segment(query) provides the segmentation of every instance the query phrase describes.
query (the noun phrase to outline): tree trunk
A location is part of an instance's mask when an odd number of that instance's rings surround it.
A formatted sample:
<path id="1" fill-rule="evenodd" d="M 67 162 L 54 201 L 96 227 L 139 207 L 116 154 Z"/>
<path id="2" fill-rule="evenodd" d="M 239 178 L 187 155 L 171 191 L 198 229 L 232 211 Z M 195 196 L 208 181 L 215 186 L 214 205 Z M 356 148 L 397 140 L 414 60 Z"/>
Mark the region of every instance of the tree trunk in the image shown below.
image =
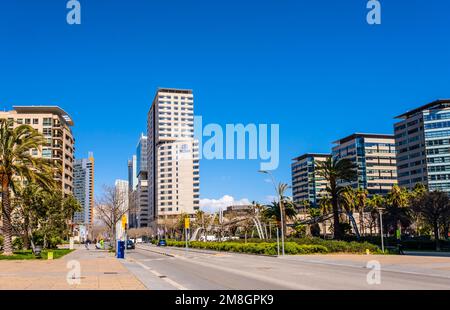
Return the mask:
<path id="1" fill-rule="evenodd" d="M 438 221 L 434 221 L 433 226 L 434 230 L 434 234 L 436 247 L 436 251 L 440 251 L 439 233 L 439 226 Z"/>
<path id="2" fill-rule="evenodd" d="M 333 222 L 334 239 L 340 240 L 341 238 L 342 240 L 342 233 L 340 225 L 339 213 L 338 206 L 337 197 L 332 197 L 333 220 L 334 224 Z"/>
<path id="3" fill-rule="evenodd" d="M 444 225 L 444 236 L 445 240 L 448 240 L 449 238 L 449 222 L 446 222 Z"/>
<path id="4" fill-rule="evenodd" d="M 285 239 L 287 237 L 286 232 L 287 234 L 287 222 L 285 210 L 284 205 L 282 201 L 279 202 L 280 212 L 280 216 L 282 215 L 283 220 L 282 224 L 283 224 L 281 228 L 282 230 L 282 235 Z"/>
<path id="5" fill-rule="evenodd" d="M 360 235 L 363 236 L 365 235 L 364 226 L 364 212 L 362 209 L 359 213 L 360 219 L 359 218 L 360 222 Z"/>
<path id="6" fill-rule="evenodd" d="M 12 234 L 11 214 L 10 195 L 8 183 L 10 183 L 6 180 L 3 180 L 2 189 L 2 227 L 4 239 L 3 250 L 3 255 L 8 256 L 13 255 Z"/>
<path id="7" fill-rule="evenodd" d="M 116 250 L 116 228 L 114 223 L 112 226 L 112 235 L 111 237 L 113 249 Z"/>
<path id="8" fill-rule="evenodd" d="M 24 249 L 28 250 L 30 246 L 30 239 L 28 234 L 29 230 L 29 218 L 30 217 L 26 216 L 24 218 L 24 228 L 23 241 L 23 245 Z"/>

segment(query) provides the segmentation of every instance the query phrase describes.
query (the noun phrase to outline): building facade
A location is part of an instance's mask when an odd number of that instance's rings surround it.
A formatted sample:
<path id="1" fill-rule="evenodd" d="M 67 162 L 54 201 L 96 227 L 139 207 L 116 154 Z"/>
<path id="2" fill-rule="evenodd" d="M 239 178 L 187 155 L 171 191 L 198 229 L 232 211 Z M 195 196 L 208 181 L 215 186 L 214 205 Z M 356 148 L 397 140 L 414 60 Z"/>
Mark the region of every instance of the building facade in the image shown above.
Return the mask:
<path id="1" fill-rule="evenodd" d="M 74 140 L 71 128 L 74 124 L 71 118 L 64 110 L 57 106 L 14 106 L 12 111 L 0 112 L 0 118 L 14 120 L 14 126 L 18 126 L 22 124 L 30 125 L 45 137 L 46 143 L 41 149 L 31 150 L 31 155 L 48 159 L 56 166 L 60 168 L 59 172 L 55 174 L 54 178 L 61 187 L 62 192 L 66 194 L 73 194 L 73 184 L 74 146 L 75 140 Z"/>
<path id="2" fill-rule="evenodd" d="M 326 160 L 332 156 L 329 154 L 308 153 L 294 159 L 291 166 L 293 199 L 296 204 L 299 204 L 307 200 L 311 206 L 317 206 L 321 198 L 326 196 L 326 189 L 328 182 L 324 179 L 316 175 L 316 167 L 318 163 Z"/>
<path id="3" fill-rule="evenodd" d="M 137 180 L 138 182 L 137 175 L 137 159 L 136 155 L 133 155 L 131 160 L 128 160 L 128 176 L 129 188 L 129 192 L 132 192 L 137 186 Z"/>
<path id="4" fill-rule="evenodd" d="M 397 152 L 397 164 L 399 185 L 406 188 L 411 189 L 418 183 L 426 185 L 430 191 L 438 190 L 450 193 L 450 99 L 445 99 L 435 101 L 407 112 L 396 117 L 399 121 L 394 126 L 395 137 Z"/>
<path id="5" fill-rule="evenodd" d="M 174 218 L 180 214 L 192 214 L 199 209 L 199 172 L 198 143 L 194 138 L 194 99 L 192 90 L 172 89 L 162 88 L 157 91 L 148 114 L 147 127 L 148 142 L 147 147 L 149 220 L 160 224 L 168 218 Z"/>
<path id="6" fill-rule="evenodd" d="M 74 213 L 74 223 L 78 224 L 82 224 L 87 226 L 92 227 L 94 220 L 94 160 L 93 153 L 89 152 L 88 158 L 80 159 L 75 160 L 74 169 L 74 197 L 78 200 L 82 207 L 82 211 Z"/>
<path id="7" fill-rule="evenodd" d="M 395 140 L 393 135 L 377 134 L 370 134 L 357 133 L 336 141 L 332 151 L 332 155 L 335 160 L 346 158 L 351 160 L 357 167 L 357 181 L 341 185 L 346 186 L 350 186 L 354 188 L 360 188 L 368 190 L 369 195 L 379 194 L 383 195 L 389 192 L 397 182 L 396 154 L 395 145 Z"/>
<path id="8" fill-rule="evenodd" d="M 150 222 L 148 196 L 148 186 L 147 143 L 147 136 L 141 134 L 136 149 L 136 154 L 138 155 L 133 156 L 132 169 L 136 174 L 136 185 L 130 186 L 130 227 L 136 228 L 149 227 Z"/>

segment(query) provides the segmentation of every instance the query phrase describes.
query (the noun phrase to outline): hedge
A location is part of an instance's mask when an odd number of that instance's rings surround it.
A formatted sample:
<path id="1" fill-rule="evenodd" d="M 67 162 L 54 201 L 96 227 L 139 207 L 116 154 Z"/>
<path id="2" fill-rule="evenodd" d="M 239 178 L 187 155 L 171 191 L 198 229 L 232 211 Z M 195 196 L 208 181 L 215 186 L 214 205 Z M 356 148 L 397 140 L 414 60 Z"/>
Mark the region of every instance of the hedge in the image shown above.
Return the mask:
<path id="1" fill-rule="evenodd" d="M 300 245 L 319 245 L 323 246 L 327 248 L 329 253 L 351 253 L 362 254 L 366 253 L 366 250 L 369 249 L 371 253 L 382 253 L 380 247 L 374 244 L 368 242 L 346 241 L 330 240 L 326 240 L 316 237 L 305 237 L 303 238 L 289 238 L 285 240 L 288 242 L 292 242 L 296 243 Z M 277 240 L 272 240 L 266 241 L 259 239 L 248 239 L 248 242 L 253 243 L 257 243 L 266 242 L 275 243 Z M 242 240 L 234 240 L 229 242 L 235 242 L 240 243 L 245 241 L 241 239 Z"/>
<path id="2" fill-rule="evenodd" d="M 277 255 L 277 244 L 264 242 L 256 243 L 225 242 L 209 242 L 193 241 L 188 243 L 190 248 L 191 248 L 233 252 L 254 254 L 273 255 Z M 285 254 L 304 254 L 327 253 L 329 252 L 327 248 L 321 245 L 301 245 L 294 242 L 285 242 Z M 167 246 L 185 247 L 186 243 L 182 241 L 169 241 L 167 241 Z"/>

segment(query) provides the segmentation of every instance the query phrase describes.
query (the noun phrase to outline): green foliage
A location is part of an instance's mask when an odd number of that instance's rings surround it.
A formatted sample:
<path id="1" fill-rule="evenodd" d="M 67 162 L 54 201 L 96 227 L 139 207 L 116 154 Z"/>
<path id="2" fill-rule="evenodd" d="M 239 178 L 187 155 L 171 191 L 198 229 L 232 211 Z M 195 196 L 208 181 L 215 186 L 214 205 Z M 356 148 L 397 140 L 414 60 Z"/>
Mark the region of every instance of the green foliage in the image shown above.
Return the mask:
<path id="1" fill-rule="evenodd" d="M 188 243 L 190 248 L 213 250 L 218 251 L 225 251 L 241 253 L 269 255 L 277 255 L 277 244 L 275 243 L 262 242 L 258 243 L 223 242 L 209 242 L 193 241 Z M 285 242 L 285 253 L 294 255 L 297 254 L 305 254 L 328 253 L 328 249 L 326 247 L 319 245 L 301 245 L 294 242 Z M 185 247 L 187 243 L 180 241 L 167 241 L 167 246 Z"/>
<path id="2" fill-rule="evenodd" d="M 23 242 L 22 238 L 21 238 L 18 237 L 13 240 L 13 246 L 14 250 L 22 250 L 23 248 Z"/>
<path id="3" fill-rule="evenodd" d="M 15 208 L 19 219 L 15 226 L 17 231 L 21 231 L 22 235 L 32 235 L 34 243 L 45 247 L 43 248 L 54 248 L 62 242 L 62 238 L 68 235 L 70 231 L 67 220 L 72 219 L 74 212 L 81 210 L 79 202 L 71 195 L 64 195 L 60 190 L 46 191 L 34 184 L 30 184 L 19 191 L 15 201 Z"/>
<path id="4" fill-rule="evenodd" d="M 4 240 L 3 236 L 0 235 L 0 248 L 3 247 Z"/>
<path id="5" fill-rule="evenodd" d="M 326 247 L 330 253 L 347 253 L 362 254 L 366 252 L 366 249 L 369 249 L 373 253 L 382 253 L 379 247 L 373 244 L 366 242 L 359 242 L 351 241 L 353 242 L 330 240 L 325 240 L 320 238 L 316 238 L 311 238 L 288 239 L 288 241 L 293 241 L 301 245 L 320 245 Z"/>
<path id="6" fill-rule="evenodd" d="M 373 253 L 382 253 L 380 247 L 370 242 L 344 241 L 329 240 L 325 240 L 321 238 L 315 237 L 305 237 L 303 238 L 290 238 L 286 239 L 286 243 L 291 242 L 296 243 L 300 245 L 319 245 L 328 249 L 328 253 L 344 253 L 365 254 L 367 248 Z M 248 239 L 248 243 L 271 243 L 276 245 L 276 240 L 265 241 L 258 239 Z M 230 243 L 243 243 L 243 240 L 234 240 Z"/>
<path id="7" fill-rule="evenodd" d="M 306 236 L 307 230 L 307 225 L 301 224 L 296 224 L 294 227 L 295 232 L 294 235 L 296 237 L 300 237 L 298 238 L 304 237 Z"/>

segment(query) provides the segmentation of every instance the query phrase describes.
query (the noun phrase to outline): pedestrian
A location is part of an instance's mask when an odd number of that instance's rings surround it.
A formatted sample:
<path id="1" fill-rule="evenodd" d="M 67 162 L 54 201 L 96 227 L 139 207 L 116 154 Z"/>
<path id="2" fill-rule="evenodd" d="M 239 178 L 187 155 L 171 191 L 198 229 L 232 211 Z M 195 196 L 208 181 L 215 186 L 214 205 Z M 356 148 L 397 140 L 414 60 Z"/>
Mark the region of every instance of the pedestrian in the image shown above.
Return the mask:
<path id="1" fill-rule="evenodd" d="M 85 246 L 88 251 L 89 249 L 90 240 L 88 239 L 86 239 Z"/>

